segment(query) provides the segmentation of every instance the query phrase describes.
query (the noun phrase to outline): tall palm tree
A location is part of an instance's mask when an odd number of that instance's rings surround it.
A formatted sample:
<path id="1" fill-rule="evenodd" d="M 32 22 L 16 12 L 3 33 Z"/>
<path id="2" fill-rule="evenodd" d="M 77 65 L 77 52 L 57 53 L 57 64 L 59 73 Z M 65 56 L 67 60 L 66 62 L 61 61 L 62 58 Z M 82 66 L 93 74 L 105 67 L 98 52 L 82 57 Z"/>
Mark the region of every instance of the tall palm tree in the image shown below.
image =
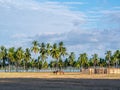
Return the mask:
<path id="1" fill-rule="evenodd" d="M 60 59 L 62 55 L 63 57 L 68 54 L 67 53 L 66 47 L 65 47 L 63 42 L 61 42 L 60 41 L 59 45 L 58 49 L 59 47 L 60 57 L 59 55 Z"/>
<path id="2" fill-rule="evenodd" d="M 50 64 L 49 65 L 51 69 L 55 69 L 56 67 L 56 61 L 50 61 Z"/>
<path id="3" fill-rule="evenodd" d="M 20 64 L 23 59 L 24 55 L 24 50 L 23 52 L 22 47 L 20 47 L 16 50 L 15 54 L 16 64 L 16 70 L 18 73 L 18 68 Z"/>
<path id="4" fill-rule="evenodd" d="M 48 52 L 47 54 L 46 45 L 43 43 L 41 43 L 40 48 L 40 59 L 42 60 L 43 64 L 46 62 L 47 56 Z M 39 65 L 38 64 L 38 66 L 39 66 Z"/>
<path id="5" fill-rule="evenodd" d="M 59 49 L 60 48 L 58 48 L 56 43 L 54 43 L 51 50 L 51 57 L 56 60 L 57 64 L 56 62 L 57 68 L 58 70 L 58 63 L 60 54 Z"/>
<path id="6" fill-rule="evenodd" d="M 31 56 L 30 49 L 28 48 L 26 48 L 24 55 L 24 70 L 27 70 L 27 65 L 31 58 Z"/>
<path id="7" fill-rule="evenodd" d="M 46 52 L 49 57 L 50 54 L 51 47 L 50 43 L 47 43 L 46 46 Z"/>
<path id="8" fill-rule="evenodd" d="M 15 62 L 15 49 L 16 48 L 12 47 L 8 49 L 8 54 L 7 55 L 9 62 L 9 71 L 10 73 L 11 69 L 10 67 L 12 63 L 12 67 L 14 62 Z"/>
<path id="9" fill-rule="evenodd" d="M 73 52 L 71 52 L 68 58 L 69 60 L 69 64 L 72 68 L 73 66 L 73 65 L 75 58 L 75 53 Z"/>
<path id="10" fill-rule="evenodd" d="M 47 57 L 47 52 L 46 47 L 44 43 L 41 43 L 40 48 L 40 56 L 42 61 L 46 61 L 45 60 Z"/>
<path id="11" fill-rule="evenodd" d="M 32 69 L 33 69 L 37 66 L 36 65 L 34 58 L 31 58 L 30 64 Z"/>
<path id="12" fill-rule="evenodd" d="M 36 57 L 36 55 L 39 51 L 39 45 L 38 41 L 35 40 L 32 42 L 33 46 L 31 49 L 32 53 L 33 51 L 35 55 Z M 38 63 L 38 69 L 39 67 L 39 61 Z M 34 56 L 34 58 L 35 58 L 35 57 Z"/>
<path id="13" fill-rule="evenodd" d="M 120 51 L 118 50 L 116 50 L 113 56 L 113 59 L 116 67 L 117 69 L 118 65 L 120 58 Z"/>
<path id="14" fill-rule="evenodd" d="M 106 67 L 106 63 L 105 59 L 101 58 L 100 57 L 99 62 L 100 67 Z"/>
<path id="15" fill-rule="evenodd" d="M 64 64 L 62 60 L 63 59 L 59 59 L 58 64 L 59 69 L 61 70 L 64 65 Z"/>
<path id="16" fill-rule="evenodd" d="M 79 57 L 78 59 L 75 63 L 75 67 L 79 69 L 80 69 L 80 64 Z"/>
<path id="17" fill-rule="evenodd" d="M 92 55 L 92 59 L 94 67 L 95 68 L 98 64 L 99 60 L 98 62 L 99 57 L 98 59 L 98 53 L 97 55 L 96 53 Z"/>
<path id="18" fill-rule="evenodd" d="M 64 62 L 64 68 L 67 68 L 69 65 L 69 61 L 67 57 Z"/>
<path id="19" fill-rule="evenodd" d="M 49 62 L 45 61 L 42 66 L 43 69 L 47 69 L 48 67 L 48 63 Z"/>
<path id="20" fill-rule="evenodd" d="M 0 49 L 0 59 L 3 60 L 2 63 L 2 67 L 5 68 L 5 71 L 6 71 L 5 65 L 6 67 L 6 62 L 5 64 L 7 57 L 7 49 L 3 46 L 1 46 Z"/>
<path id="21" fill-rule="evenodd" d="M 112 52 L 110 50 L 105 53 L 106 54 L 105 58 L 107 62 L 109 68 L 110 66 L 110 64 L 112 56 Z"/>
<path id="22" fill-rule="evenodd" d="M 88 64 L 88 58 L 86 53 L 83 53 L 82 55 L 81 53 L 78 59 L 78 60 L 80 63 L 81 68 L 85 68 Z"/>
<path id="23" fill-rule="evenodd" d="M 59 42 L 59 47 L 58 45 L 60 55 L 59 53 L 59 61 L 57 62 L 62 62 L 62 57 L 63 57 L 68 54 L 67 53 L 66 47 L 65 47 L 63 42 L 61 42 L 63 41 Z M 60 67 L 62 65 L 61 63 Z M 61 70 L 61 67 L 60 68 Z"/>
<path id="24" fill-rule="evenodd" d="M 39 52 L 39 48 L 38 45 L 39 45 L 38 41 L 35 40 L 32 42 L 33 46 L 31 50 L 36 54 Z"/>

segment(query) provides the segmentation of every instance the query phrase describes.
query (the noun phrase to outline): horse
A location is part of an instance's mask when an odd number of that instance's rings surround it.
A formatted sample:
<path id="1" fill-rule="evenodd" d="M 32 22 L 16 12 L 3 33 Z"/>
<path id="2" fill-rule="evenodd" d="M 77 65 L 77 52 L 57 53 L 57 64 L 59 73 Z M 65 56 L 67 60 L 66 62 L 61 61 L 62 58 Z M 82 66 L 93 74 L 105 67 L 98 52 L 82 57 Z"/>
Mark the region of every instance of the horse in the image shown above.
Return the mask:
<path id="1" fill-rule="evenodd" d="M 56 73 L 63 74 L 65 73 L 62 71 L 61 71 L 55 70 L 57 71 L 53 71 L 53 74 L 58 74 Z"/>
<path id="2" fill-rule="evenodd" d="M 64 72 L 63 71 L 59 71 L 60 74 L 64 74 Z"/>
<path id="3" fill-rule="evenodd" d="M 53 74 L 57 74 L 58 72 L 58 70 L 54 71 L 53 70 Z"/>

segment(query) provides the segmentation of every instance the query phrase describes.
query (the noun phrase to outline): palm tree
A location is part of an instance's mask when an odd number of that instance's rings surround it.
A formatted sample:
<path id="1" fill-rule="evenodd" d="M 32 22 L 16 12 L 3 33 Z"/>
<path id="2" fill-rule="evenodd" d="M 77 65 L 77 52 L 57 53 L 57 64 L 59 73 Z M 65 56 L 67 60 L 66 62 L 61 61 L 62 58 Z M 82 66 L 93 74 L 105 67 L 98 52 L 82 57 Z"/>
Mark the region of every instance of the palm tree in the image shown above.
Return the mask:
<path id="1" fill-rule="evenodd" d="M 80 57 L 79 55 L 78 60 L 80 64 L 81 68 L 85 68 L 88 64 L 88 58 L 86 53 L 82 53 L 84 54 L 80 54 Z"/>
<path id="2" fill-rule="evenodd" d="M 3 46 L 1 46 L 0 49 L 0 59 L 3 60 L 2 63 L 2 67 L 5 68 L 5 71 L 6 71 L 5 65 L 6 67 L 6 62 L 5 64 L 7 57 L 7 49 Z"/>
<path id="3" fill-rule="evenodd" d="M 92 55 L 93 65 L 94 63 L 94 68 L 96 68 L 96 66 L 98 63 L 98 54 L 94 53 L 96 54 Z"/>
<path id="4" fill-rule="evenodd" d="M 40 48 L 40 57 L 43 63 L 44 64 L 47 58 L 47 53 L 48 55 L 45 44 L 43 43 L 41 43 Z M 38 63 L 38 67 L 39 69 L 39 65 Z M 38 58 L 38 60 L 39 60 L 39 59 Z"/>
<path id="5" fill-rule="evenodd" d="M 72 68 L 73 67 L 74 59 L 75 61 L 75 56 L 74 52 L 71 52 L 68 58 L 69 62 L 69 64 Z"/>
<path id="6" fill-rule="evenodd" d="M 33 53 L 34 51 L 35 57 L 36 55 L 39 51 L 39 45 L 38 41 L 35 40 L 32 42 L 33 46 L 31 50 Z M 38 69 L 39 67 L 39 61 L 38 63 Z"/>
<path id="7" fill-rule="evenodd" d="M 43 65 L 43 61 L 41 60 L 41 56 L 38 56 L 37 63 L 37 68 L 40 69 L 41 69 Z"/>
<path id="8" fill-rule="evenodd" d="M 62 55 L 63 57 L 68 54 L 67 53 L 66 51 L 67 51 L 65 47 L 64 48 L 64 44 L 65 43 L 61 42 L 60 41 L 59 46 L 60 57 L 60 59 Z"/>
<path id="9" fill-rule="evenodd" d="M 33 46 L 31 50 L 36 54 L 39 52 L 39 48 L 38 45 L 39 45 L 38 41 L 35 40 L 32 42 Z"/>
<path id="10" fill-rule="evenodd" d="M 34 58 L 31 58 L 30 65 L 33 70 L 36 66 L 36 64 Z"/>
<path id="11" fill-rule="evenodd" d="M 112 56 L 112 52 L 110 51 L 108 51 L 104 54 L 106 54 L 105 58 L 107 61 L 108 67 L 110 67 L 111 58 Z"/>
<path id="12" fill-rule="evenodd" d="M 48 56 L 50 55 L 50 51 L 51 47 L 50 43 L 47 43 L 46 48 L 46 52 Z"/>
<path id="13" fill-rule="evenodd" d="M 56 61 L 51 60 L 49 65 L 51 69 L 55 69 L 56 67 Z"/>
<path id="14" fill-rule="evenodd" d="M 59 60 L 58 63 L 59 61 L 62 62 L 62 56 L 63 58 L 66 54 L 67 56 L 67 51 L 65 47 L 64 48 L 64 43 L 62 42 L 60 42 L 59 45 L 58 49 L 59 47 L 59 54 L 60 52 L 59 56 Z M 60 68 L 61 70 L 61 67 Z"/>
<path id="15" fill-rule="evenodd" d="M 118 66 L 118 65 L 120 58 L 120 51 L 118 50 L 116 50 L 113 56 L 113 59 L 115 63 L 116 69 Z"/>
<path id="16" fill-rule="evenodd" d="M 99 63 L 100 67 L 106 67 L 106 63 L 105 59 L 101 58 L 100 59 Z"/>
<path id="17" fill-rule="evenodd" d="M 64 64 L 62 60 L 63 59 L 59 59 L 58 64 L 59 69 L 61 70 L 64 65 Z"/>
<path id="18" fill-rule="evenodd" d="M 43 69 L 47 69 L 48 67 L 48 63 L 49 62 L 45 61 L 42 66 Z"/>
<path id="19" fill-rule="evenodd" d="M 8 54 L 7 55 L 9 62 L 9 73 L 11 71 L 10 67 L 11 63 L 13 67 L 13 63 L 15 62 L 15 49 L 16 48 L 12 47 L 8 49 Z"/>
<path id="20" fill-rule="evenodd" d="M 56 43 L 54 43 L 51 50 L 51 54 L 52 58 L 56 60 L 57 63 L 56 64 L 58 69 L 58 63 L 60 54 L 59 49 L 60 48 L 58 48 Z"/>
<path id="21" fill-rule="evenodd" d="M 64 68 L 67 68 L 69 65 L 69 61 L 67 57 L 64 62 Z"/>
<path id="22" fill-rule="evenodd" d="M 26 48 L 24 55 L 24 70 L 27 70 L 27 65 L 30 59 L 31 59 L 31 55 L 30 50 L 29 48 Z"/>
<path id="23" fill-rule="evenodd" d="M 18 67 L 20 64 L 24 56 L 24 50 L 23 52 L 22 47 L 20 47 L 16 50 L 15 54 L 16 64 L 16 70 L 18 73 Z"/>
<path id="24" fill-rule="evenodd" d="M 80 69 L 80 65 L 79 58 L 78 59 L 75 63 L 74 61 L 74 66 L 79 69 Z"/>

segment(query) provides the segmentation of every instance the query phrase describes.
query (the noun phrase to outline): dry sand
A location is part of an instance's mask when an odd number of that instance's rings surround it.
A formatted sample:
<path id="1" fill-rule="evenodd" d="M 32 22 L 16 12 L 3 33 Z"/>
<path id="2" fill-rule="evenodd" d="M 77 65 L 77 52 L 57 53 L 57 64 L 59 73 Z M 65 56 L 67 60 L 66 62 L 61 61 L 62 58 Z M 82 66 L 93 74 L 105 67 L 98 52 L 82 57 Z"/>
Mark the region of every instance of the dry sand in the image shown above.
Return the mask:
<path id="1" fill-rule="evenodd" d="M 65 73 L 65 75 L 55 75 L 51 73 L 0 73 L 0 90 L 120 90 L 120 75 L 92 75 L 76 73 Z"/>

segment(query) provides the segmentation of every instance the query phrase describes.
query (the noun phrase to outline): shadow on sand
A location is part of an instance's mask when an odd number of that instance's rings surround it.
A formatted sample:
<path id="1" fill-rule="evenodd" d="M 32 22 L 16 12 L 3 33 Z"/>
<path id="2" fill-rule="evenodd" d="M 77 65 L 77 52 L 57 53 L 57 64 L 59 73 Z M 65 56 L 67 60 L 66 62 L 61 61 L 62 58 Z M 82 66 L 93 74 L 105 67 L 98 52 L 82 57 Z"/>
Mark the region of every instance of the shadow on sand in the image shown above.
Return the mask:
<path id="1" fill-rule="evenodd" d="M 120 80 L 112 80 L 102 79 L 104 80 L 98 79 L 46 79 L 30 78 L 7 78 L 3 79 L 4 78 L 0 79 L 0 90 L 120 90 Z"/>

